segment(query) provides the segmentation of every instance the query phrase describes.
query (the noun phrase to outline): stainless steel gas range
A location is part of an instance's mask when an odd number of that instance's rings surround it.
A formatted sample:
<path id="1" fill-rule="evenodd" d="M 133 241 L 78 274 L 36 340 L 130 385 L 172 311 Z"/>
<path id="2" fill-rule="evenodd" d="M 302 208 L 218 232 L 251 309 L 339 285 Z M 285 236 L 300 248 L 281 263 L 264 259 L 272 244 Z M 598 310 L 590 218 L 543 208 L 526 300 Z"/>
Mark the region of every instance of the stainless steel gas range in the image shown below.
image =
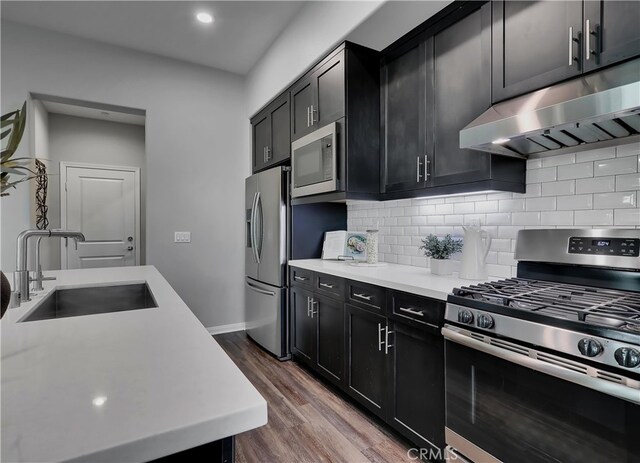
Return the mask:
<path id="1" fill-rule="evenodd" d="M 544 463 L 551 462 L 640 462 L 640 229 L 568 230 L 524 230 L 519 232 L 516 246 L 517 278 L 455 289 L 448 299 L 442 332 L 445 338 L 446 415 L 445 434 L 449 458 L 479 463 L 510 462 Z"/>

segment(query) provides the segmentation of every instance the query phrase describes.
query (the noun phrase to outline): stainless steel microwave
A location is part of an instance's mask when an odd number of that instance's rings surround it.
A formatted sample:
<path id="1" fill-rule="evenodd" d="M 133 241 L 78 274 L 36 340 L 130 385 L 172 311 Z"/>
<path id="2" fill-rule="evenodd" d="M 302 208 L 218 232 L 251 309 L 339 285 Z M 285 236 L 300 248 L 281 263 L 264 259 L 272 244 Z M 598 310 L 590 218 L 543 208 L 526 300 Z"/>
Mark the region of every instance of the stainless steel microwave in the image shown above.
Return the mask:
<path id="1" fill-rule="evenodd" d="M 291 191 L 292 197 L 298 197 L 336 191 L 338 190 L 337 166 L 338 145 L 337 140 L 337 125 L 335 122 L 318 129 L 292 143 L 292 173 L 291 177 L 292 187 Z"/>

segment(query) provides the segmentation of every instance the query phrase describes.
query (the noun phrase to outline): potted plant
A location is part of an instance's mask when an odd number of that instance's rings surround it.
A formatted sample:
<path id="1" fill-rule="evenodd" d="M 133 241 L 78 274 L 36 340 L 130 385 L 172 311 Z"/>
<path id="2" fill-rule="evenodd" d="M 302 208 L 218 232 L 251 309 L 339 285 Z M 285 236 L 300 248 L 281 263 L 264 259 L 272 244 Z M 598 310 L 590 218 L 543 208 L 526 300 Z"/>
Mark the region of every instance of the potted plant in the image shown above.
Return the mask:
<path id="1" fill-rule="evenodd" d="M 0 160 L 0 196 L 8 196 L 10 188 L 15 188 L 17 184 L 34 178 L 36 174 L 30 167 L 34 160 L 33 158 L 12 158 L 15 153 L 22 138 L 26 124 L 26 100 L 22 108 L 8 113 L 1 116 L 1 129 L 0 138 L 3 142 L 3 147 Z M 4 273 L 0 272 L 1 290 L 1 307 L 0 318 L 7 309 L 11 290 L 10 285 Z"/>
<path id="2" fill-rule="evenodd" d="M 462 250 L 463 245 L 462 240 L 453 238 L 448 234 L 442 238 L 438 238 L 435 234 L 431 234 L 422 240 L 423 245 L 419 249 L 423 250 L 426 256 L 430 258 L 430 263 L 431 273 L 437 275 L 448 275 L 452 274 L 452 261 L 449 260 L 450 256 Z"/>

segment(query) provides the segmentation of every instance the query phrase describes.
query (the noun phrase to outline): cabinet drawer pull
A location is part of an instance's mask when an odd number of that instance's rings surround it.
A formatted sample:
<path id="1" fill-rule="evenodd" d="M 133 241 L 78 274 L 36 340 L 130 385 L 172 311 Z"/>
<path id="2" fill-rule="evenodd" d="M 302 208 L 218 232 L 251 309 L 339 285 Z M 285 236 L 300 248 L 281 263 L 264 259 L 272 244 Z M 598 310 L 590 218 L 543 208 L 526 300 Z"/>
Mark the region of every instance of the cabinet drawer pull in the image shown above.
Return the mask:
<path id="1" fill-rule="evenodd" d="M 319 285 L 326 288 L 333 289 L 334 287 L 335 286 L 330 284 L 324 283 L 319 283 Z"/>
<path id="2" fill-rule="evenodd" d="M 409 313 L 413 315 L 416 315 L 421 317 L 425 315 L 424 314 L 423 311 L 417 311 L 411 308 L 399 307 L 399 310 L 403 312 Z"/>
<path id="3" fill-rule="evenodd" d="M 299 281 L 307 281 L 308 279 L 309 278 L 299 276 L 295 275 L 297 276 L 294 276 L 294 280 Z"/>
<path id="4" fill-rule="evenodd" d="M 372 298 L 372 296 L 366 295 L 364 294 L 354 293 L 353 296 L 359 298 L 363 299 L 367 301 L 370 301 Z"/>

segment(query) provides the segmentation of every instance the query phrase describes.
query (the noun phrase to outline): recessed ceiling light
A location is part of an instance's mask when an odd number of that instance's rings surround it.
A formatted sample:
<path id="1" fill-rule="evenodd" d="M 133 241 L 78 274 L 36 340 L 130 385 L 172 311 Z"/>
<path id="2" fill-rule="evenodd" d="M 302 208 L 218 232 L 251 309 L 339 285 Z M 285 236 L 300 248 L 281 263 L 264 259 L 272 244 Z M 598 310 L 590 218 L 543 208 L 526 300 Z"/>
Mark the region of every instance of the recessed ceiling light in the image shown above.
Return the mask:
<path id="1" fill-rule="evenodd" d="M 197 13 L 196 17 L 198 21 L 205 24 L 209 24 L 213 22 L 214 20 L 213 16 L 211 14 L 204 12 L 200 12 L 198 13 Z"/>
<path id="2" fill-rule="evenodd" d="M 496 144 L 503 144 L 508 142 L 511 140 L 508 138 L 498 138 L 491 143 Z"/>

